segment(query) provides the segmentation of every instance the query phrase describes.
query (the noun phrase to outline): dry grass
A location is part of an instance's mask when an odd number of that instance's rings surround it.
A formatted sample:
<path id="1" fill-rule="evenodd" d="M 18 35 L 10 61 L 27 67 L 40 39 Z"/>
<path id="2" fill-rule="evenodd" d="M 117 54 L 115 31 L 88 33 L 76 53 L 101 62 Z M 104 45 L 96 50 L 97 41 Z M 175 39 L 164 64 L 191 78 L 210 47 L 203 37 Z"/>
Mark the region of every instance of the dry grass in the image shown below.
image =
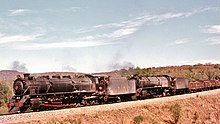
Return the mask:
<path id="1" fill-rule="evenodd" d="M 8 112 L 8 108 L 5 106 L 1 106 L 0 109 L 0 115 L 3 114 L 7 114 Z"/>
<path id="2" fill-rule="evenodd" d="M 180 117 L 181 107 L 179 104 L 175 104 L 171 106 L 170 107 L 170 111 L 172 114 L 172 116 L 174 120 L 172 123 L 177 124 L 177 122 L 178 122 Z"/>
<path id="3" fill-rule="evenodd" d="M 194 99 L 184 101 L 184 102 L 180 101 L 176 101 L 171 103 L 155 104 L 151 104 L 142 106 L 137 108 L 129 109 L 117 110 L 100 112 L 100 113 L 94 115 L 90 114 L 74 116 L 68 116 L 61 119 L 56 119 L 49 123 L 58 124 L 67 123 L 80 124 L 84 124 L 88 123 L 93 124 L 97 123 L 108 124 L 142 124 L 140 123 L 147 124 L 162 124 L 160 123 L 169 124 L 175 124 L 182 123 L 180 124 L 197 123 L 205 123 L 210 122 L 215 123 L 219 123 L 219 115 L 220 105 L 216 99 L 217 98 L 220 99 L 220 97 L 216 95 L 216 98 L 210 98 L 205 97 L 193 98 Z M 209 106 L 215 106 L 216 109 L 210 110 Z M 205 101 L 201 101 L 202 99 L 206 99 Z M 207 106 L 207 109 L 206 107 L 202 106 Z"/>

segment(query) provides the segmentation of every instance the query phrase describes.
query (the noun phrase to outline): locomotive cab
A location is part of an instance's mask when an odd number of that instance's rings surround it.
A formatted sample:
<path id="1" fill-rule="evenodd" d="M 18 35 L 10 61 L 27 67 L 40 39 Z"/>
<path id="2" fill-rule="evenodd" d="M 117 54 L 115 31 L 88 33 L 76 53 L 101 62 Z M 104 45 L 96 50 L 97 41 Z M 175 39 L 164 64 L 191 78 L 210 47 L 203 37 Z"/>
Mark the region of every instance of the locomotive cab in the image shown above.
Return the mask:
<path id="1" fill-rule="evenodd" d="M 93 75 L 94 81 L 96 85 L 96 93 L 100 95 L 106 95 L 107 91 L 107 87 L 109 79 L 109 76 L 104 76 L 106 75 L 102 76 L 104 75 Z"/>

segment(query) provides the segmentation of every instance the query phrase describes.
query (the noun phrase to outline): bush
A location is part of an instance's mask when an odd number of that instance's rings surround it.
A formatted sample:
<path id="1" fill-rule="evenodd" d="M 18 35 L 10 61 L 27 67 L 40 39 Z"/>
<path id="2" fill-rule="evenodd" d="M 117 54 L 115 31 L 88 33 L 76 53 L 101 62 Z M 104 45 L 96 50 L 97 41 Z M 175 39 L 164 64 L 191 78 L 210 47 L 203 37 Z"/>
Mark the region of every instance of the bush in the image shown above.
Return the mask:
<path id="1" fill-rule="evenodd" d="M 6 83 L 0 82 L 0 107 L 4 105 L 4 103 L 7 103 L 9 99 L 9 97 L 13 96 L 12 95 L 12 93 L 11 89 Z"/>
<path id="2" fill-rule="evenodd" d="M 171 113 L 172 111 L 172 116 L 174 120 L 174 124 L 178 124 L 176 123 L 178 122 L 180 117 L 181 107 L 179 104 L 174 104 L 176 105 L 172 105 L 170 108 Z"/>
<path id="3" fill-rule="evenodd" d="M 144 120 L 144 117 L 140 115 L 135 117 L 134 116 L 133 120 L 135 124 L 138 124 Z"/>
<path id="4" fill-rule="evenodd" d="M 8 112 L 8 108 L 6 106 L 2 106 L 1 108 L 0 106 L 0 115 L 3 114 L 9 113 Z"/>
<path id="5" fill-rule="evenodd" d="M 6 114 L 8 112 L 8 108 L 6 107 L 5 103 L 7 103 L 9 99 L 12 95 L 12 93 L 11 89 L 6 83 L 0 82 L 0 114 Z"/>

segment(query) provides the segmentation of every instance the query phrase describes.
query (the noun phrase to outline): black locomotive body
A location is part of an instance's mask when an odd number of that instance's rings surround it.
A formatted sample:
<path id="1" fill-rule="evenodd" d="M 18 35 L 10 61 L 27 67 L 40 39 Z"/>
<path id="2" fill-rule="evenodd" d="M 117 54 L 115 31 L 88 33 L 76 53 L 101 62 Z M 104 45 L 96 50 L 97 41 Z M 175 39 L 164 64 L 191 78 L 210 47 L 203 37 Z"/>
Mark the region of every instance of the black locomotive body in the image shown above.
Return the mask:
<path id="1" fill-rule="evenodd" d="M 77 77 L 64 76 L 62 77 L 58 75 L 54 76 L 53 75 L 51 79 L 49 76 L 45 76 L 33 77 L 28 74 L 24 74 L 24 78 L 18 76 L 16 80 L 14 81 L 13 88 L 15 94 L 16 95 L 11 98 L 9 103 L 7 105 L 9 109 L 9 112 L 13 113 L 19 111 L 21 112 L 29 110 L 34 110 L 36 111 L 42 109 L 42 110 L 46 109 L 63 107 L 73 105 L 78 105 L 84 102 L 84 98 L 90 96 L 95 93 L 96 89 L 95 85 L 88 76 L 75 76 Z"/>

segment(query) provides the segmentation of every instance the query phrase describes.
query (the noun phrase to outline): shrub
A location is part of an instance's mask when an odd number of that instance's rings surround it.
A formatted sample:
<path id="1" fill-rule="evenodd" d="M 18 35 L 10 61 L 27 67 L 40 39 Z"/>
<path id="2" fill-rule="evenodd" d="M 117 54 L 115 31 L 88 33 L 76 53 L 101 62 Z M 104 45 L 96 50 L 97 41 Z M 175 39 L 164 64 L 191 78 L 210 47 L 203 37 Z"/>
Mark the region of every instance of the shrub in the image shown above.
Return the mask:
<path id="1" fill-rule="evenodd" d="M 174 120 L 174 124 L 175 124 L 179 121 L 181 109 L 181 106 L 178 104 L 174 104 L 176 105 L 172 105 L 170 108 L 170 110 L 172 114 L 172 116 Z"/>
<path id="2" fill-rule="evenodd" d="M 3 104 L 4 106 L 4 103 L 7 103 L 9 99 L 8 98 L 12 96 L 12 92 L 11 89 L 6 83 L 0 82 L 0 108 Z"/>
<path id="3" fill-rule="evenodd" d="M 141 115 L 137 115 L 139 116 L 135 116 L 133 119 L 134 123 L 137 124 L 138 124 L 144 120 L 144 117 Z"/>
<path id="4" fill-rule="evenodd" d="M 11 89 L 6 83 L 0 82 L 0 114 L 6 114 L 8 112 L 8 108 L 6 107 L 5 103 L 7 103 L 9 99 L 12 95 L 12 93 Z"/>
<path id="5" fill-rule="evenodd" d="M 6 106 L 2 106 L 1 108 L 0 106 L 0 115 L 3 114 L 9 113 L 8 112 L 8 108 Z"/>

